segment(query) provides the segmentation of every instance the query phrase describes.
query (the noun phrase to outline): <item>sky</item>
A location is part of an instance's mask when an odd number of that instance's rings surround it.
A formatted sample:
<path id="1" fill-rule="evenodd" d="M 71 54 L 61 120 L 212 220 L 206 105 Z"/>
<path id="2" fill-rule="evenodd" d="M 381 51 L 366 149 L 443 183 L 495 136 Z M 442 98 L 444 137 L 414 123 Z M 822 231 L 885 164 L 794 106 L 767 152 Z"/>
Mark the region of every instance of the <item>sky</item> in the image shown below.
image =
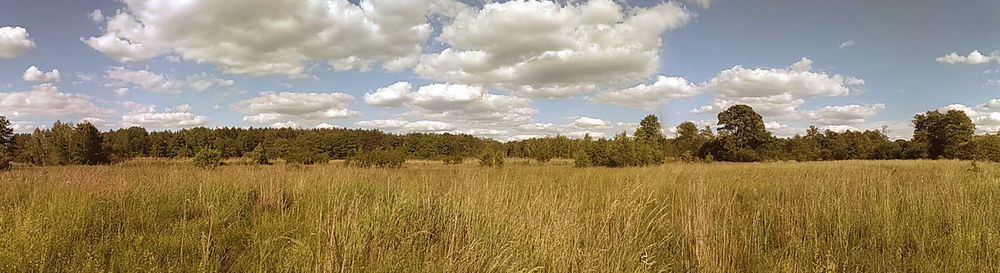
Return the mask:
<path id="1" fill-rule="evenodd" d="M 323 0 L 158 0 L 86 1 L 64 0 L 0 0 L 0 114 L 10 119 L 19 133 L 49 126 L 55 121 L 92 123 L 105 130 L 135 126 L 156 130 L 208 127 L 366 128 L 394 132 L 452 132 L 503 140 L 548 136 L 605 136 L 632 131 L 646 114 L 658 115 L 668 136 L 684 120 L 703 126 L 715 125 L 717 113 L 734 104 L 748 104 L 763 116 L 768 129 L 778 136 L 801 134 L 811 125 L 832 131 L 882 129 L 892 138 L 910 138 L 912 115 L 930 110 L 962 110 L 972 118 L 979 133 L 997 133 L 1000 125 L 1000 1 L 783 1 L 773 0 L 587 1 Z"/>

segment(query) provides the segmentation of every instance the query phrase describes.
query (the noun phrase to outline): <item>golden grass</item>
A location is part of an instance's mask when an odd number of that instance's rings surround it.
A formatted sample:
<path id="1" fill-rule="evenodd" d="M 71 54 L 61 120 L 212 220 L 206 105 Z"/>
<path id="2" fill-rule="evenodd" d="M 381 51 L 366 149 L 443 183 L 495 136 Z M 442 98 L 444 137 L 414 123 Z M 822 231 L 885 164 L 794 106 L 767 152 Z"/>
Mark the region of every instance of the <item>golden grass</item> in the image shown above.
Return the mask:
<path id="1" fill-rule="evenodd" d="M 649 271 L 878 272 L 996 272 L 1000 257 L 1000 166 L 980 163 L 981 172 L 968 171 L 969 161 L 860 161 L 799 163 L 699 164 L 674 163 L 656 167 L 611 169 L 603 168 L 574 169 L 562 160 L 543 165 L 513 160 L 504 168 L 480 168 L 471 160 L 457 167 L 428 161 L 410 162 L 402 169 L 356 169 L 334 163 L 318 166 L 226 166 L 213 170 L 199 169 L 177 161 L 140 160 L 113 166 L 23 167 L 0 175 L 0 272 L 42 271 L 171 271 L 299 272 L 360 271 L 400 272 L 447 271 L 645 272 Z"/>

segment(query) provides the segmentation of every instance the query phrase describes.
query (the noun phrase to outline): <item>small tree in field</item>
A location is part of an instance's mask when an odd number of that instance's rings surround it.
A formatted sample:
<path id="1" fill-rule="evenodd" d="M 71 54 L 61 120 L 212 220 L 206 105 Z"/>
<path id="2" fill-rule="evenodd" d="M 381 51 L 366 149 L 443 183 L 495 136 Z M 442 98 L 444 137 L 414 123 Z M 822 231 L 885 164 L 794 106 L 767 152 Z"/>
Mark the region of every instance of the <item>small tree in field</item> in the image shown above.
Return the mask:
<path id="1" fill-rule="evenodd" d="M 0 148 L 0 171 L 9 171 L 11 168 L 11 164 L 12 158 L 5 148 L 1 147 Z"/>
<path id="2" fill-rule="evenodd" d="M 585 150 L 581 149 L 577 151 L 576 151 L 573 156 L 574 160 L 574 166 L 577 167 L 589 167 L 593 165 L 593 162 L 590 156 Z"/>
<path id="3" fill-rule="evenodd" d="M 264 148 L 263 143 L 256 145 L 253 151 L 246 154 L 245 156 L 250 162 L 254 164 L 265 165 L 271 165 L 267 154 Z"/>
<path id="4" fill-rule="evenodd" d="M 222 165 L 222 157 L 221 153 L 217 150 L 211 148 L 205 147 L 196 154 L 193 159 L 193 165 L 204 168 L 214 168 Z"/>
<path id="5" fill-rule="evenodd" d="M 479 157 L 480 165 L 487 167 L 502 167 L 505 160 L 503 151 L 498 150 L 493 152 L 487 151 L 483 152 Z"/>

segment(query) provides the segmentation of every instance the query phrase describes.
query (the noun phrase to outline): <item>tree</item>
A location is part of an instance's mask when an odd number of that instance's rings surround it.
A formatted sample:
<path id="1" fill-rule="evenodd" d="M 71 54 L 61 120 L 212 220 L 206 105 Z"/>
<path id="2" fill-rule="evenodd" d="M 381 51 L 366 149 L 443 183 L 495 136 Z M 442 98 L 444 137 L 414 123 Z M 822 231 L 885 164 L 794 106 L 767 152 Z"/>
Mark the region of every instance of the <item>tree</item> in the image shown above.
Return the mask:
<path id="1" fill-rule="evenodd" d="M 0 171 L 8 171 L 11 167 L 11 162 L 13 159 L 13 130 L 10 125 L 10 123 L 5 116 L 0 116 Z"/>
<path id="2" fill-rule="evenodd" d="M 957 110 L 948 110 L 945 114 L 938 111 L 929 111 L 924 114 L 918 114 L 914 116 L 913 123 L 914 127 L 913 142 L 920 143 L 915 147 L 925 146 L 927 158 L 935 159 L 940 158 L 967 158 L 971 157 L 971 151 L 968 150 L 968 143 L 975 131 L 975 126 L 965 112 Z"/>
<path id="3" fill-rule="evenodd" d="M 99 130 L 89 122 L 83 122 L 78 124 L 73 132 L 70 153 L 71 162 L 75 164 L 88 165 L 95 165 L 108 163 L 108 158 L 103 145 L 104 140 Z"/>
<path id="4" fill-rule="evenodd" d="M 714 154 L 714 157 L 726 161 L 748 162 L 761 160 L 756 150 L 766 143 L 770 141 L 772 137 L 765 127 L 762 117 L 753 110 L 750 106 L 744 105 L 733 105 L 726 110 L 718 114 L 719 138 L 715 140 L 709 146 L 709 153 Z"/>
<path id="5" fill-rule="evenodd" d="M 634 136 L 637 140 L 650 143 L 654 143 L 659 145 L 665 142 L 665 138 L 662 133 L 662 126 L 659 121 L 657 116 L 650 114 L 642 119 L 639 126 L 634 134 Z"/>
<path id="6" fill-rule="evenodd" d="M 204 168 L 214 168 L 222 165 L 222 157 L 221 152 L 215 149 L 210 148 L 206 146 L 199 151 L 193 158 L 192 163 L 196 166 Z"/>
<path id="7" fill-rule="evenodd" d="M 245 154 L 245 157 L 248 158 L 250 162 L 254 164 L 265 165 L 270 165 L 269 159 L 265 149 L 263 143 L 259 143 L 251 152 Z"/>
<path id="8" fill-rule="evenodd" d="M 687 161 L 693 161 L 695 156 L 700 148 L 704 145 L 707 140 L 704 135 L 702 135 L 697 127 L 694 123 L 687 121 L 677 126 L 677 136 L 673 141 L 678 153 L 682 160 Z"/>
<path id="9" fill-rule="evenodd" d="M 772 137 L 766 129 L 762 117 L 749 106 L 740 104 L 742 105 L 733 105 L 726 110 L 718 114 L 718 123 L 720 132 L 734 137 L 735 144 L 738 149 L 754 149 L 766 142 Z"/>

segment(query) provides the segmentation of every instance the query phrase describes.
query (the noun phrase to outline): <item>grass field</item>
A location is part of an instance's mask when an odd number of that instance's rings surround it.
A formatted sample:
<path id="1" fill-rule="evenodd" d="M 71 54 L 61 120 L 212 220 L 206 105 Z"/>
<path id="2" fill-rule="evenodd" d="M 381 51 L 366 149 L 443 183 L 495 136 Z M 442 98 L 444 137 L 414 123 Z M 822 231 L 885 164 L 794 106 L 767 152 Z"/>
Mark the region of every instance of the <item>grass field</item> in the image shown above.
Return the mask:
<path id="1" fill-rule="evenodd" d="M 448 271 L 641 272 L 653 271 L 876 272 L 997 272 L 1000 250 L 1000 165 L 979 163 L 980 171 L 969 171 L 970 161 L 860 161 L 799 163 L 697 164 L 670 163 L 657 167 L 612 169 L 600 168 L 575 169 L 566 160 L 545 164 L 511 161 L 502 169 L 482 168 L 471 163 L 448 167 L 436 162 L 409 162 L 399 170 L 350 168 L 338 163 L 318 166 L 224 166 L 214 170 L 199 169 L 177 161 L 136 161 L 113 166 L 19 167 L 0 176 L 0 272 L 41 271 L 173 271 L 290 272 L 369 271 L 392 272 Z"/>

